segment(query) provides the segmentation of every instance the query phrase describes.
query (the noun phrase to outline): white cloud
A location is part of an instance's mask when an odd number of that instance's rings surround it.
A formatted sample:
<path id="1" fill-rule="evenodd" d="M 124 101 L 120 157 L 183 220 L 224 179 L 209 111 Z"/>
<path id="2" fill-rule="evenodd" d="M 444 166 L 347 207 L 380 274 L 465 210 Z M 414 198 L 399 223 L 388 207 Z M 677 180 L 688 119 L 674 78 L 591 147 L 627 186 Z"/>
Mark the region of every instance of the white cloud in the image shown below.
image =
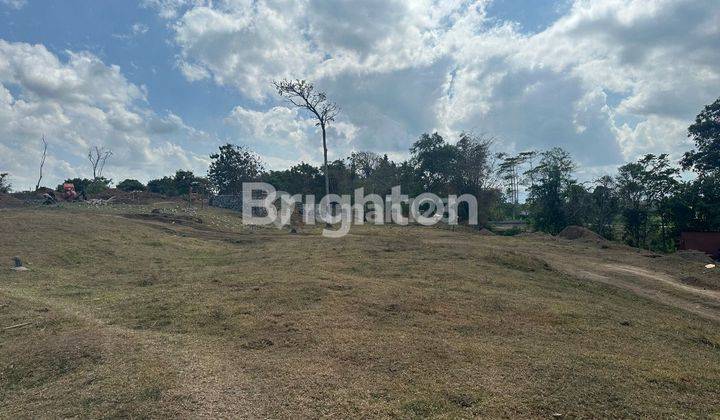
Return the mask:
<path id="1" fill-rule="evenodd" d="M 144 180 L 182 168 L 205 171 L 206 159 L 195 155 L 179 145 L 177 140 L 187 143 L 209 140 L 207 134 L 189 127 L 177 116 L 171 113 L 164 116 L 158 115 L 147 107 L 145 87 L 128 82 L 118 67 L 105 65 L 100 59 L 88 53 L 67 52 L 68 59 L 64 62 L 43 46 L 0 41 L 0 169 L 12 174 L 15 188 L 28 188 L 34 185 L 40 154 L 40 139 L 44 134 L 50 145 L 44 184 L 53 185 L 68 177 L 89 175 L 86 160 L 87 149 L 92 145 L 104 146 L 113 150 L 114 154 L 106 169 L 106 175 L 113 178 L 133 176 Z"/>
<path id="2" fill-rule="evenodd" d="M 564 15 L 538 34 L 521 33 L 516 24 L 500 22 L 485 15 L 488 1 L 446 0 L 342 2 L 266 0 L 221 0 L 213 2 L 160 2 L 175 5 L 171 14 L 161 7 L 161 14 L 172 20 L 181 68 L 189 80 L 210 78 L 220 85 L 231 86 L 261 106 L 274 97 L 269 81 L 284 77 L 312 79 L 342 105 L 345 119 L 355 126 L 354 148 L 371 148 L 379 152 L 407 150 L 410 142 L 423 131 L 438 130 L 449 135 L 466 129 L 484 132 L 498 136 L 509 150 L 563 145 L 586 165 L 606 166 L 647 151 L 679 153 L 685 148 L 684 129 L 701 107 L 719 95 L 710 88 L 720 86 L 720 10 L 717 0 L 575 0 Z M 289 123 L 274 113 L 269 110 L 265 114 Z"/>
<path id="3" fill-rule="evenodd" d="M 132 24 L 128 33 L 116 34 L 111 35 L 116 38 L 121 39 L 127 40 L 145 35 L 149 30 L 149 26 L 139 22 Z"/>
<path id="4" fill-rule="evenodd" d="M 225 120 L 227 124 L 236 127 L 240 141 L 262 155 L 264 160 L 270 164 L 271 169 L 282 169 L 275 164 L 297 163 L 301 161 L 318 164 L 322 162 L 322 139 L 320 131 L 314 120 L 300 114 L 297 109 L 293 109 L 282 106 L 274 107 L 266 111 L 249 110 L 238 105 Z M 331 126 L 328 131 L 329 159 L 343 158 L 350 148 L 357 131 L 353 125 L 345 122 L 339 122 Z"/>
<path id="5" fill-rule="evenodd" d="M 27 3 L 27 0 L 0 0 L 0 4 L 1 3 L 11 8 L 16 9 L 20 9 L 24 7 Z"/>

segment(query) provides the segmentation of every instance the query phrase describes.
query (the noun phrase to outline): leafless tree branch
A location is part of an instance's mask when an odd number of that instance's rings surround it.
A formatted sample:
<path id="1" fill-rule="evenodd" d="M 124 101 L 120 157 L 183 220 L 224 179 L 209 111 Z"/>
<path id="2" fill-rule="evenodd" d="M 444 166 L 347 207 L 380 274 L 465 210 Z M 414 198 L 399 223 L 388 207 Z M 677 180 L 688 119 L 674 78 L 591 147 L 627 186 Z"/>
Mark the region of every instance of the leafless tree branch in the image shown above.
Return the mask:
<path id="1" fill-rule="evenodd" d="M 46 140 L 44 134 L 42 137 L 43 149 L 43 150 L 39 171 L 39 178 L 36 185 L 36 192 L 39 188 L 43 177 L 43 170 L 46 159 L 47 153 L 48 144 Z"/>
<path id="2" fill-rule="evenodd" d="M 286 99 L 292 105 L 297 108 L 304 109 L 313 115 L 317 121 L 316 126 L 320 126 L 322 133 L 322 137 L 324 157 L 325 186 L 326 194 L 329 194 L 329 181 L 327 155 L 326 128 L 334 121 L 340 111 L 336 103 L 328 101 L 327 96 L 325 92 L 317 91 L 312 83 L 300 79 L 292 80 L 284 80 L 280 81 L 274 81 L 273 83 L 279 95 Z"/>
<path id="3" fill-rule="evenodd" d="M 114 153 L 109 149 L 103 147 L 95 146 L 89 150 L 88 155 L 88 159 L 92 165 L 93 175 L 93 179 L 97 179 L 101 177 L 105 166 L 108 159 Z"/>

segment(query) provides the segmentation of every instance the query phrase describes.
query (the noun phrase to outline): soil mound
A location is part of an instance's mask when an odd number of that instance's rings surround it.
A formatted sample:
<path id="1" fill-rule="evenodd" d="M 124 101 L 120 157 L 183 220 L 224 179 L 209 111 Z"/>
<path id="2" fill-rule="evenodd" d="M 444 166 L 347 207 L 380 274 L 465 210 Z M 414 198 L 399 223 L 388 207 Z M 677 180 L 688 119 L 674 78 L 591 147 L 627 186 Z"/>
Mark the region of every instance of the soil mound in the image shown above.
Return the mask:
<path id="1" fill-rule="evenodd" d="M 483 228 L 477 232 L 480 233 L 478 234 L 485 236 L 496 236 L 496 234 L 488 229 L 487 228 Z"/>
<path id="2" fill-rule="evenodd" d="M 598 243 L 605 242 L 604 238 L 592 231 L 586 228 L 579 226 L 568 226 L 559 233 L 558 236 L 565 239 L 572 240 L 578 240 L 590 242 L 594 242 Z"/>

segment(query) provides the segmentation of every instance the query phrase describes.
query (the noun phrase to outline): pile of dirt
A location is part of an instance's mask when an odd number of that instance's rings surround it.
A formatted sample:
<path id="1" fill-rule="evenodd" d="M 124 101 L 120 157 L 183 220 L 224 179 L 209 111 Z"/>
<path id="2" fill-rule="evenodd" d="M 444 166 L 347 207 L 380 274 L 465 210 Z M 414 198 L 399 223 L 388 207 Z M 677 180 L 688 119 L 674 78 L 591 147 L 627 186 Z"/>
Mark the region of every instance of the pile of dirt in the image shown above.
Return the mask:
<path id="1" fill-rule="evenodd" d="M 486 228 L 482 228 L 482 229 L 478 231 L 478 234 L 485 236 L 495 236 L 497 235 L 493 232 Z"/>
<path id="2" fill-rule="evenodd" d="M 8 208 L 9 207 L 19 207 L 23 205 L 23 201 L 16 198 L 9 194 L 1 193 L 0 194 L 0 208 L 4 207 Z"/>
<path id="3" fill-rule="evenodd" d="M 599 235 L 592 231 L 586 228 L 579 226 L 568 226 L 559 233 L 558 236 L 565 239 L 572 240 L 578 240 L 586 242 L 602 243 L 607 241 Z"/>

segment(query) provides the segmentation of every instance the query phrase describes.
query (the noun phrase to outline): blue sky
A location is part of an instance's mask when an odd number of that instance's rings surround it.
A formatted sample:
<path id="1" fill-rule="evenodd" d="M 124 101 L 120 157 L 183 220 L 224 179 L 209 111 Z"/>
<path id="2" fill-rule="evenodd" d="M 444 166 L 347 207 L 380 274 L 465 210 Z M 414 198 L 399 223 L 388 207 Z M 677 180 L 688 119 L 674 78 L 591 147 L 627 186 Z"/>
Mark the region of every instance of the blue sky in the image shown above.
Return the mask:
<path id="1" fill-rule="evenodd" d="M 172 43 L 172 32 L 168 27 L 168 22 L 159 17 L 155 9 L 144 7 L 142 2 L 124 1 L 70 0 L 60 2 L 52 1 L 29 1 L 19 9 L 4 5 L 2 14 L 4 23 L 0 28 L 0 38 L 13 42 L 24 42 L 43 45 L 57 56 L 64 57 L 66 51 L 89 51 L 107 63 L 120 66 L 125 77 L 134 84 L 147 86 L 149 106 L 158 111 L 171 110 L 193 125 L 207 129 L 219 126 L 226 113 L 244 99 L 234 89 L 228 89 L 208 81 L 190 82 L 177 70 L 176 61 L 177 49 Z M 146 32 L 133 33 L 134 27 Z"/>
<path id="2" fill-rule="evenodd" d="M 9 172 L 16 190 L 35 185 L 40 137 L 46 135 L 51 149 L 44 184 L 53 185 L 68 177 L 88 176 L 87 149 L 98 144 L 115 152 L 105 174 L 117 181 L 130 176 L 145 181 L 183 168 L 205 173 L 209 154 L 226 141 L 247 145 L 258 152 L 270 168 L 280 168 L 303 160 L 318 164 L 321 158 L 316 129 L 308 117 L 288 107 L 273 93 L 270 81 L 286 77 L 311 79 L 344 109 L 331 134 L 331 157 L 340 158 L 355 150 L 370 150 L 403 160 L 412 141 L 424 131 L 438 131 L 452 141 L 464 130 L 496 137 L 496 148 L 506 152 L 562 146 L 572 152 L 586 178 L 608 171 L 625 161 L 649 152 L 679 154 L 688 148 L 684 130 L 701 107 L 720 96 L 720 5 L 714 0 L 535 0 L 381 0 L 353 1 L 219 0 L 64 1 L 0 0 L 0 172 Z"/>

